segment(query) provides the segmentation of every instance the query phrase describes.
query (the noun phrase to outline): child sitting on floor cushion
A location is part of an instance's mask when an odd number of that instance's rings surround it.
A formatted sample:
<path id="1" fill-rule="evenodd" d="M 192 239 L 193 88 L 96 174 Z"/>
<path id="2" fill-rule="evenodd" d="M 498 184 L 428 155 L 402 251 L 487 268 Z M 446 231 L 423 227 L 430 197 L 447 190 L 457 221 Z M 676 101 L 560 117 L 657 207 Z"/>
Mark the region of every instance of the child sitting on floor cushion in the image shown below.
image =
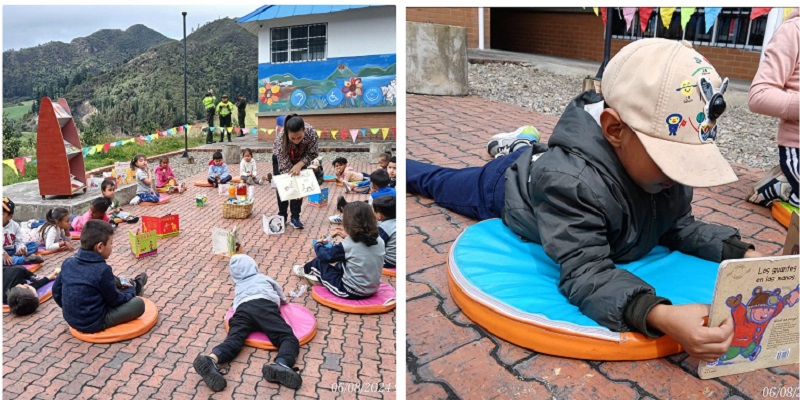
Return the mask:
<path id="1" fill-rule="evenodd" d="M 22 233 L 20 225 L 12 219 L 15 211 L 15 203 L 7 197 L 3 197 L 3 266 L 41 263 L 43 261 L 41 256 L 33 254 L 38 250 L 38 243 L 34 241 L 26 243 L 22 241 Z"/>
<path id="2" fill-rule="evenodd" d="M 131 170 L 135 171 L 135 177 L 137 184 L 136 196 L 131 200 L 131 204 L 135 205 L 141 202 L 148 202 L 157 203 L 160 201 L 158 196 L 152 188 L 153 182 L 152 174 L 149 168 L 146 156 L 142 154 L 136 154 L 132 160 L 130 166 Z"/>
<path id="3" fill-rule="evenodd" d="M 73 218 L 71 225 L 72 231 L 81 232 L 84 226 L 91 220 L 101 220 L 106 222 L 110 222 L 110 217 L 105 213 L 108 209 L 109 205 L 108 201 L 103 197 L 93 200 L 88 211 L 81 216 Z"/>
<path id="4" fill-rule="evenodd" d="M 3 268 L 3 303 L 8 305 L 11 313 L 20 316 L 31 314 L 37 310 L 39 305 L 39 298 L 37 290 L 56 278 L 58 272 L 56 271 L 45 277 L 39 277 L 24 267 L 22 266 L 11 266 Z"/>
<path id="5" fill-rule="evenodd" d="M 376 293 L 379 287 L 385 252 L 385 244 L 378 231 L 378 227 L 372 207 L 362 201 L 346 204 L 343 210 L 343 222 L 344 229 L 338 228 L 331 234 L 331 238 L 340 237 L 344 239 L 341 243 L 327 247 L 328 241 L 324 239 L 318 239 L 314 247 L 317 257 L 303 266 L 295 265 L 292 270 L 297 275 L 313 281 L 320 281 L 330 292 L 339 297 L 357 300 L 367 298 Z"/>
<path id="6" fill-rule="evenodd" d="M 120 202 L 115 195 L 117 187 L 116 182 L 112 179 L 105 179 L 101 184 L 101 191 L 103 195 L 109 202 L 109 207 L 107 211 L 109 215 L 110 221 L 117 222 L 135 223 L 139 221 L 139 218 L 133 216 L 126 212 L 124 212 L 120 206 Z"/>
<path id="7" fill-rule="evenodd" d="M 177 192 L 182 193 L 186 191 L 186 187 L 185 183 L 179 184 L 175 175 L 169 164 L 169 157 L 162 157 L 159 161 L 159 166 L 155 168 L 156 182 L 156 188 L 167 188 L 169 194 Z"/>
<path id="8" fill-rule="evenodd" d="M 210 355 L 198 354 L 193 364 L 195 370 L 212 390 L 216 392 L 223 390 L 227 384 L 217 365 L 229 362 L 239 354 L 246 338 L 253 331 L 262 331 L 274 346 L 278 348 L 278 353 L 273 364 L 264 363 L 261 373 L 268 382 L 275 382 L 296 390 L 302 383 L 302 378 L 293 366 L 299 353 L 299 340 L 295 337 L 292 329 L 282 317 L 279 307 L 288 303 L 280 285 L 270 277 L 259 273 L 256 261 L 247 255 L 237 254 L 231 258 L 229 265 L 230 275 L 235 287 L 235 295 L 233 306 L 235 311 L 229 322 L 230 329 L 225 340 L 213 349 Z"/>
<path id="9" fill-rule="evenodd" d="M 69 231 L 70 227 L 70 213 L 66 208 L 58 207 L 48 211 L 46 215 L 46 223 L 39 228 L 40 236 L 39 245 L 44 246 L 46 251 L 61 250 L 73 250 Z"/>
<path id="10" fill-rule="evenodd" d="M 147 281 L 146 273 L 138 274 L 129 285 L 114 276 L 111 268 L 106 262 L 112 252 L 114 230 L 107 222 L 98 220 L 89 220 L 83 228 L 80 239 L 81 247 L 75 256 L 67 259 L 62 263 L 61 272 L 56 279 L 52 291 L 54 300 L 62 309 L 63 317 L 72 328 L 85 333 L 96 333 L 117 325 L 136 319 L 145 312 L 145 302 L 139 297 Z"/>
<path id="11" fill-rule="evenodd" d="M 227 183 L 231 181 L 232 177 L 229 172 L 226 164 L 224 163 L 222 154 L 219 150 L 213 153 L 212 159 L 212 163 L 209 168 L 208 177 L 208 182 L 212 184 L 216 188 L 221 184 Z"/>

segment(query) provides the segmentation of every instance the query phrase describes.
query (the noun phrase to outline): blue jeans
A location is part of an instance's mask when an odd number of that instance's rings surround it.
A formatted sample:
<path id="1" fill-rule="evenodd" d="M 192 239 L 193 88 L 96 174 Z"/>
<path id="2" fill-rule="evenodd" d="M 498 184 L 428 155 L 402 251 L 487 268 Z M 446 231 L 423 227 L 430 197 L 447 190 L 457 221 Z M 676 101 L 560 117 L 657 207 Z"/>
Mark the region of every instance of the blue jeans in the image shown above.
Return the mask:
<path id="1" fill-rule="evenodd" d="M 27 256 L 23 255 L 16 255 L 16 250 L 13 246 L 9 246 L 4 248 L 5 252 L 10 256 L 11 256 L 13 261 L 11 265 L 25 265 L 24 261 Z M 28 255 L 32 255 L 36 253 L 39 249 L 38 242 L 33 241 L 25 243 Z"/>
<path id="2" fill-rule="evenodd" d="M 481 167 L 471 167 L 460 169 L 446 168 L 411 160 L 406 161 L 407 189 L 409 193 L 415 193 L 435 200 L 438 205 L 470 218 L 480 220 L 500 217 L 504 206 L 505 192 L 505 171 L 520 155 L 528 146 L 524 147 L 510 154 L 493 160 Z"/>

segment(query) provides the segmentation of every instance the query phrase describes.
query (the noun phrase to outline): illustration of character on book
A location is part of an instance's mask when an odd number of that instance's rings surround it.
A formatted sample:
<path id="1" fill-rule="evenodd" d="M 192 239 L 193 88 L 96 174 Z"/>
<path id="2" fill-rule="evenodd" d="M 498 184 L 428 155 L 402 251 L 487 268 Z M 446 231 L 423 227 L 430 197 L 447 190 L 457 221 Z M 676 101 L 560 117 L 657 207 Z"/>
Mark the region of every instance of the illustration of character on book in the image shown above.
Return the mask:
<path id="1" fill-rule="evenodd" d="M 764 290 L 759 286 L 754 288 L 752 297 L 746 305 L 742 305 L 742 295 L 732 296 L 727 299 L 726 305 L 731 308 L 731 314 L 734 324 L 734 337 L 727 353 L 722 356 L 715 362 L 709 364 L 709 366 L 731 364 L 727 362 L 740 355 L 750 361 L 754 361 L 758 356 L 761 350 L 761 341 L 770 321 L 776 317 L 783 311 L 784 305 L 791 307 L 797 303 L 800 289 L 800 285 L 786 295 L 782 297 L 780 287 L 772 291 Z"/>

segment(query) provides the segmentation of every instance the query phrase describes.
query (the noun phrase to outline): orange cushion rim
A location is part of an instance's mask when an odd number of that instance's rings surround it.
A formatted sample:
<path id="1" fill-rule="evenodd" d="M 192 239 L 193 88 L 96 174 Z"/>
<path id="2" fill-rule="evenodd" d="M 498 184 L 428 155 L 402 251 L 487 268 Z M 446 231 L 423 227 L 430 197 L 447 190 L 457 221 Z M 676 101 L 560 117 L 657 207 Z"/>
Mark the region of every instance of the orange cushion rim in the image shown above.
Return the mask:
<path id="1" fill-rule="evenodd" d="M 270 351 L 279 350 L 270 342 L 257 341 L 249 339 L 245 339 L 244 344 L 248 346 Z M 316 335 L 317 331 L 317 324 L 315 320 L 314 328 L 312 331 L 300 338 L 298 338 L 300 346 L 304 345 L 311 341 Z M 229 330 L 229 324 L 227 320 L 224 320 L 224 326 L 227 333 Z"/>
<path id="2" fill-rule="evenodd" d="M 778 202 L 772 204 L 771 210 L 772 216 L 783 226 L 787 228 L 790 224 L 792 212 L 787 208 L 783 206 Z"/>
<path id="3" fill-rule="evenodd" d="M 396 305 L 396 301 L 386 306 L 380 305 L 362 306 L 356 307 L 333 302 L 321 297 L 317 293 L 312 290 L 311 293 L 314 299 L 321 304 L 338 311 L 351 314 L 379 314 L 388 312 L 394 309 Z"/>
<path id="4" fill-rule="evenodd" d="M 148 207 L 151 206 L 155 206 L 163 204 L 170 202 L 171 198 L 169 197 L 165 199 L 161 199 L 158 203 L 146 202 L 141 202 L 137 204 L 140 206 L 144 206 Z"/>
<path id="5" fill-rule="evenodd" d="M 69 326 L 70 333 L 76 338 L 83 341 L 93 343 L 113 343 L 131 339 L 141 336 L 148 332 L 155 326 L 158 321 L 158 311 L 154 302 L 147 298 L 141 297 L 145 304 L 145 310 L 144 314 L 135 320 L 115 326 L 100 332 L 91 334 L 80 332 Z"/>
<path id="6" fill-rule="evenodd" d="M 383 268 L 382 271 L 382 275 L 392 277 L 396 277 L 396 269 L 387 268 Z"/>

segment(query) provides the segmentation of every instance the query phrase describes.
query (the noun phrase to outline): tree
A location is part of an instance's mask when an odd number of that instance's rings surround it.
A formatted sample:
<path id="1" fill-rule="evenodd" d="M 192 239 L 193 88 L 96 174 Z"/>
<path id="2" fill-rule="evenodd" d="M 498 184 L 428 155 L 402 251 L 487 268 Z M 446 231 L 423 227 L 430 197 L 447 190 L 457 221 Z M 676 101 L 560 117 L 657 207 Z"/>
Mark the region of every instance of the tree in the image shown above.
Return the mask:
<path id="1" fill-rule="evenodd" d="M 108 131 L 108 125 L 106 119 L 99 113 L 94 113 L 87 120 L 87 124 L 88 124 L 81 134 L 81 142 L 85 145 L 95 145 L 101 143 L 103 138 L 105 137 Z"/>
<path id="2" fill-rule="evenodd" d="M 19 156 L 22 145 L 21 132 L 19 121 L 9 119 L 5 113 L 3 116 L 3 152 L 5 158 L 15 158 Z"/>

